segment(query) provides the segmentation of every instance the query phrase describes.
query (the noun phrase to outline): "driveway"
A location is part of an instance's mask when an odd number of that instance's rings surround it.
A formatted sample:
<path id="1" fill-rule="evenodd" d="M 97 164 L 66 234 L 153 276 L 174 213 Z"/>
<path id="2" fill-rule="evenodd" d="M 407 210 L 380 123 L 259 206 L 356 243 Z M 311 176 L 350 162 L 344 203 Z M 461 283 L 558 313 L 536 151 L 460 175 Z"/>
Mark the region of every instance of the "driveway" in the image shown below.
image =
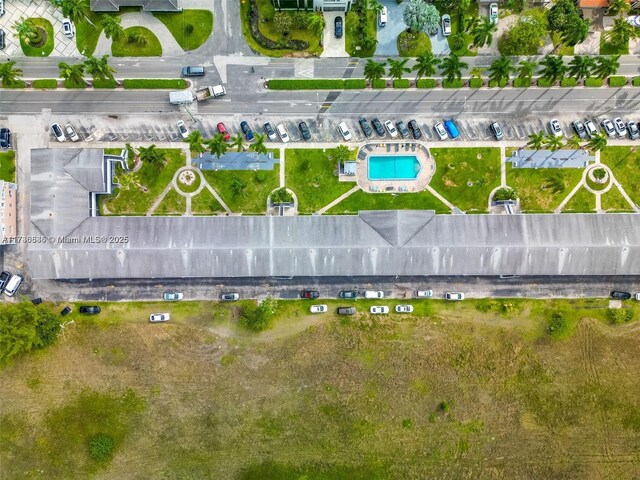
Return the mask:
<path id="1" fill-rule="evenodd" d="M 397 38 L 400 33 L 407 28 L 403 18 L 405 3 L 397 4 L 395 0 L 380 0 L 381 4 L 387 7 L 388 11 L 388 19 L 385 27 L 377 27 L 377 37 L 378 43 L 374 56 L 398 56 L 397 43 Z"/>
<path id="2" fill-rule="evenodd" d="M 439 26 L 436 36 L 429 36 L 431 43 L 432 47 L 432 51 L 434 55 L 448 55 L 451 51 L 446 37 L 443 35 L 441 26 Z"/>
<path id="3" fill-rule="evenodd" d="M 331 57 L 349 57 L 345 49 L 345 33 L 344 35 L 345 27 L 345 12 L 324 12 L 324 16 L 326 23 L 323 39 L 324 50 L 321 55 L 322 58 Z M 342 17 L 343 25 L 343 36 L 339 39 L 335 38 L 334 31 L 334 26 L 335 18 L 339 16 Z"/>

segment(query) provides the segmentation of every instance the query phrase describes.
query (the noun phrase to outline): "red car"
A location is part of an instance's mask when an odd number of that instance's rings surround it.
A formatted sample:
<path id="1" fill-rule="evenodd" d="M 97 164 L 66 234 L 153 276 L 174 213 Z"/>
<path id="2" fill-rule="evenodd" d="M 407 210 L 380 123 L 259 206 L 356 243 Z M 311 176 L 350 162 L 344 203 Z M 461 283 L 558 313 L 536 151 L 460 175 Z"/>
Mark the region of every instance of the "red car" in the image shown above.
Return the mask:
<path id="1" fill-rule="evenodd" d="M 231 138 L 223 123 L 221 122 L 217 124 L 217 129 L 219 133 L 223 135 L 224 140 L 227 141 Z"/>

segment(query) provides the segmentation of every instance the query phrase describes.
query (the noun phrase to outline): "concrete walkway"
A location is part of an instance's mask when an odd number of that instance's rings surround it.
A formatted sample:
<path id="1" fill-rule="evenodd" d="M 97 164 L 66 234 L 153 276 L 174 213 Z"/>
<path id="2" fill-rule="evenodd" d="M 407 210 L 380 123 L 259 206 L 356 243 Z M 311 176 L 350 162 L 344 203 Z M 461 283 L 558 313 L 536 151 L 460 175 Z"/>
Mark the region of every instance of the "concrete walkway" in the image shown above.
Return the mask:
<path id="1" fill-rule="evenodd" d="M 280 151 L 279 156 L 280 156 L 279 161 L 279 184 L 280 188 L 286 187 L 285 186 L 285 154 L 286 148 L 282 145 L 279 150 Z"/>
<path id="2" fill-rule="evenodd" d="M 435 190 L 429 185 L 424 189 L 428 191 L 446 205 L 453 211 L 458 209 L 450 202 Z"/>
<path id="3" fill-rule="evenodd" d="M 358 191 L 361 190 L 359 186 L 356 185 L 351 189 L 337 198 L 335 199 L 330 203 L 324 207 L 323 207 L 317 211 L 317 214 L 323 214 L 334 206 L 336 205 L 349 196 Z"/>

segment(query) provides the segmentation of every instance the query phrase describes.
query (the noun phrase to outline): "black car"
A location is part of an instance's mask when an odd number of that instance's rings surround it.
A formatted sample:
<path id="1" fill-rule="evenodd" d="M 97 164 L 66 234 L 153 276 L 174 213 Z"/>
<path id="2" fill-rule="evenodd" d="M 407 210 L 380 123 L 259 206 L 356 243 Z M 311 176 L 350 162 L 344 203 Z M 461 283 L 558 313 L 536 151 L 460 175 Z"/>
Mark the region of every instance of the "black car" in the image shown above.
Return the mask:
<path id="1" fill-rule="evenodd" d="M 368 138 L 372 136 L 373 132 L 366 119 L 367 118 L 361 117 L 359 121 L 360 126 L 366 138 L 367 137 Z"/>
<path id="2" fill-rule="evenodd" d="M 382 124 L 377 117 L 374 117 L 371 121 L 371 123 L 374 129 L 379 136 L 384 137 L 385 135 L 385 130 Z"/>
<path id="3" fill-rule="evenodd" d="M 67 306 L 59 313 L 63 316 L 65 316 L 71 313 L 72 309 L 68 306 Z"/>
<path id="4" fill-rule="evenodd" d="M 495 139 L 498 141 L 502 140 L 504 138 L 504 134 L 500 126 L 497 122 L 494 122 L 490 124 L 490 129 Z"/>
<path id="5" fill-rule="evenodd" d="M 403 121 L 397 121 L 396 124 L 398 131 L 403 139 L 405 139 L 409 137 L 409 131 Z"/>
<path id="6" fill-rule="evenodd" d="M 311 139 L 311 136 L 310 131 L 305 121 L 298 123 L 298 128 L 303 139 L 304 140 L 306 141 Z"/>
<path id="7" fill-rule="evenodd" d="M 4 30 L 0 29 L 0 50 L 3 50 L 5 47 L 5 34 Z"/>
<path id="8" fill-rule="evenodd" d="M 79 312 L 83 314 L 98 314 L 102 311 L 101 310 L 99 306 L 82 306 L 79 308 Z"/>
<path id="9" fill-rule="evenodd" d="M 246 121 L 242 121 L 240 125 L 242 131 L 247 141 L 252 141 L 254 138 L 253 132 Z"/>
<path id="10" fill-rule="evenodd" d="M 304 290 L 300 292 L 300 297 L 304 299 L 314 299 L 319 298 L 320 295 L 318 291 L 306 290 Z"/>
<path id="11" fill-rule="evenodd" d="M 3 271 L 0 275 L 0 293 L 3 291 L 11 275 L 9 272 Z"/>
<path id="12" fill-rule="evenodd" d="M 36 306 L 42 303 L 42 298 L 38 297 L 31 300 L 31 303 Z"/>
<path id="13" fill-rule="evenodd" d="M 335 38 L 341 38 L 343 34 L 343 24 L 342 17 L 338 16 L 335 19 L 334 25 L 335 29 L 334 30 Z"/>
<path id="14" fill-rule="evenodd" d="M 416 120 L 414 119 L 413 119 L 409 121 L 408 126 L 409 129 L 416 140 L 421 138 L 422 137 L 422 133 L 420 128 Z"/>
<path id="15" fill-rule="evenodd" d="M 631 298 L 631 293 L 623 291 L 612 291 L 611 294 L 611 298 L 619 300 L 627 300 Z"/>
<path id="16" fill-rule="evenodd" d="M 1 128 L 0 131 L 0 148 L 11 148 L 11 133 L 9 129 L 7 128 Z"/>
<path id="17" fill-rule="evenodd" d="M 582 122 L 578 120 L 574 121 L 572 124 L 573 129 L 579 138 L 584 139 L 587 137 L 587 132 Z"/>
<path id="18" fill-rule="evenodd" d="M 277 136 L 272 126 L 269 122 L 265 122 L 263 126 L 265 134 L 266 134 L 269 139 L 273 141 L 277 140 Z"/>
<path id="19" fill-rule="evenodd" d="M 339 296 L 340 298 L 345 299 L 353 299 L 357 298 L 358 291 L 354 290 L 349 290 L 347 291 L 340 291 Z"/>
<path id="20" fill-rule="evenodd" d="M 337 309 L 337 313 L 340 315 L 353 315 L 357 312 L 356 311 L 355 307 L 340 307 Z"/>

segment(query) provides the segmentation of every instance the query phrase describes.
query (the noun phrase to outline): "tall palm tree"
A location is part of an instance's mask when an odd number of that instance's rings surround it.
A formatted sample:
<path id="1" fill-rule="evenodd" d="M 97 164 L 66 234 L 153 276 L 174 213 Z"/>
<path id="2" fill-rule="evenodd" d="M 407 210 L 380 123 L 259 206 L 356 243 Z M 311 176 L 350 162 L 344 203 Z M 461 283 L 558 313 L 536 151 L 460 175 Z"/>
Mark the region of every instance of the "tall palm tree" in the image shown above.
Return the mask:
<path id="1" fill-rule="evenodd" d="M 572 77 L 578 80 L 591 77 L 593 71 L 596 66 L 596 63 L 593 57 L 584 55 L 576 55 L 571 61 L 568 66 L 568 74 Z"/>
<path id="2" fill-rule="evenodd" d="M 232 147 L 236 146 L 235 147 L 237 148 L 237 152 L 240 152 L 244 150 L 244 137 L 242 133 L 238 132 L 237 134 L 232 137 L 232 141 L 230 145 Z"/>
<path id="3" fill-rule="evenodd" d="M 264 144 L 266 140 L 266 135 L 264 134 L 254 133 L 254 143 L 250 144 L 249 150 L 253 151 L 259 154 L 267 154 L 268 150 Z"/>
<path id="4" fill-rule="evenodd" d="M 606 40 L 612 45 L 618 47 L 624 47 L 628 45 L 630 39 L 635 38 L 639 35 L 636 32 L 636 27 L 632 25 L 624 18 L 619 17 L 614 20 L 614 24 L 611 30 L 605 34 Z"/>
<path id="5" fill-rule="evenodd" d="M 538 131 L 540 132 L 535 132 L 529 135 L 529 140 L 527 146 L 535 150 L 540 150 L 545 143 L 546 135 L 544 131 Z"/>
<path id="6" fill-rule="evenodd" d="M 164 155 L 159 152 L 155 144 L 153 144 L 148 147 L 138 147 L 138 155 L 140 160 L 147 163 L 151 165 L 158 165 L 164 163 Z"/>
<path id="7" fill-rule="evenodd" d="M 136 43 L 138 46 L 143 47 L 148 45 L 148 40 L 145 34 L 141 31 L 135 31 L 134 33 L 130 34 L 129 33 L 128 40 L 129 42 Z"/>
<path id="8" fill-rule="evenodd" d="M 573 135 L 573 136 L 567 139 L 564 146 L 577 150 L 582 148 L 582 140 L 579 136 L 575 135 Z"/>
<path id="9" fill-rule="evenodd" d="M 517 67 L 518 78 L 523 79 L 527 79 L 531 80 L 535 72 L 536 66 L 537 68 L 538 63 L 534 61 L 523 60 L 519 62 L 518 69 Z"/>
<path id="10" fill-rule="evenodd" d="M 85 0 L 61 0 L 60 4 L 62 8 L 62 12 L 63 16 L 70 19 L 75 23 L 77 23 L 87 17 L 89 11 L 88 2 Z"/>
<path id="11" fill-rule="evenodd" d="M 616 74 L 620 66 L 619 61 L 620 55 L 616 55 L 612 56 L 599 56 L 595 58 L 596 66 L 594 70 L 594 74 L 599 78 L 603 79 Z"/>
<path id="12" fill-rule="evenodd" d="M 83 76 L 84 68 L 84 64 L 77 64 L 71 65 L 64 62 L 59 62 L 58 66 L 60 70 L 60 77 L 64 80 L 76 85 L 80 85 L 85 83 Z"/>
<path id="13" fill-rule="evenodd" d="M 465 33 L 470 33 L 474 31 L 477 27 L 479 24 L 481 20 L 478 16 L 467 16 L 465 19 L 465 27 L 464 29 Z"/>
<path id="14" fill-rule="evenodd" d="M 19 21 L 14 24 L 14 27 L 16 31 L 16 36 L 24 40 L 29 43 L 38 36 L 37 27 L 28 19 L 21 17 Z"/>
<path id="15" fill-rule="evenodd" d="M 108 55 L 103 55 L 100 59 L 93 56 L 90 56 L 85 59 L 84 64 L 87 73 L 91 75 L 94 80 L 99 79 L 103 80 L 104 79 L 114 80 L 114 74 L 117 70 L 109 65 L 108 64 Z"/>
<path id="16" fill-rule="evenodd" d="M 204 140 L 199 130 L 192 130 L 189 134 L 185 140 L 189 145 L 190 152 L 194 152 L 197 154 L 205 153 L 206 149 L 203 145 Z"/>
<path id="17" fill-rule="evenodd" d="M 207 140 L 204 142 L 206 146 L 210 151 L 212 155 L 214 155 L 218 158 L 226 153 L 228 148 L 228 144 L 224 140 L 224 135 L 219 133 L 214 135 L 211 139 Z"/>
<path id="18" fill-rule="evenodd" d="M 8 86 L 14 84 L 23 73 L 22 69 L 18 68 L 14 68 L 16 62 L 12 60 L 0 63 L 0 83 L 4 86 Z"/>
<path id="19" fill-rule="evenodd" d="M 510 59 L 503 55 L 502 56 L 494 60 L 489 68 L 489 80 L 496 82 L 499 85 L 503 83 L 508 82 L 510 78 L 510 74 L 514 69 Z"/>
<path id="20" fill-rule="evenodd" d="M 603 150 L 607 145 L 608 141 L 606 135 L 601 132 L 596 133 L 598 134 L 593 135 L 587 143 L 586 147 L 594 152 Z"/>
<path id="21" fill-rule="evenodd" d="M 561 137 L 554 135 L 546 135 L 544 140 L 544 144 L 547 150 L 555 151 L 563 147 L 563 141 Z"/>
<path id="22" fill-rule="evenodd" d="M 432 52 L 429 51 L 421 55 L 416 58 L 416 62 L 412 68 L 416 73 L 416 81 L 423 77 L 430 77 L 434 76 L 437 72 L 436 66 L 440 64 L 440 59 L 436 58 Z"/>
<path id="23" fill-rule="evenodd" d="M 365 65 L 363 74 L 366 80 L 372 83 L 376 80 L 381 79 L 385 75 L 386 71 L 386 62 L 377 62 L 371 59 L 369 59 Z"/>
<path id="24" fill-rule="evenodd" d="M 322 36 L 326 26 L 326 21 L 321 11 L 317 12 L 307 14 L 307 21 L 306 25 L 308 30 L 312 32 L 322 40 Z"/>
<path id="25" fill-rule="evenodd" d="M 474 45 L 479 48 L 485 45 L 492 45 L 493 35 L 497 30 L 497 24 L 490 21 L 487 17 L 483 17 L 477 24 L 472 31 Z"/>
<path id="26" fill-rule="evenodd" d="M 124 29 L 121 24 L 121 18 L 117 16 L 109 15 L 104 15 L 100 21 L 100 23 L 107 39 L 111 38 L 112 40 L 116 41 L 124 37 Z"/>
<path id="27" fill-rule="evenodd" d="M 606 14 L 612 16 L 620 14 L 622 15 L 626 14 L 630 11 L 631 7 L 627 1 L 623 0 L 609 0 L 608 6 Z"/>
<path id="28" fill-rule="evenodd" d="M 395 60 L 388 58 L 387 62 L 389 66 L 389 75 L 392 79 L 397 80 L 401 79 L 404 74 L 411 72 L 411 68 L 405 66 L 409 59 L 407 58 L 400 60 Z"/>
<path id="29" fill-rule="evenodd" d="M 540 64 L 543 67 L 540 73 L 541 78 L 548 80 L 553 84 L 555 83 L 563 77 L 566 71 L 566 67 L 561 56 L 546 55 Z"/>
<path id="30" fill-rule="evenodd" d="M 383 9 L 384 7 L 380 2 L 379 0 L 371 0 L 370 2 L 369 9 L 371 9 L 376 15 L 380 13 Z"/>
<path id="31" fill-rule="evenodd" d="M 564 44 L 568 46 L 573 46 L 586 40 L 589 32 L 589 20 L 580 18 L 578 15 L 572 15 L 567 20 L 566 25 L 561 35 L 561 39 Z"/>
<path id="32" fill-rule="evenodd" d="M 459 56 L 452 54 L 442 60 L 441 64 L 441 68 L 442 74 L 448 82 L 452 82 L 455 79 L 460 79 L 462 75 L 462 69 L 468 68 L 468 64 L 464 62 L 460 61 Z"/>

